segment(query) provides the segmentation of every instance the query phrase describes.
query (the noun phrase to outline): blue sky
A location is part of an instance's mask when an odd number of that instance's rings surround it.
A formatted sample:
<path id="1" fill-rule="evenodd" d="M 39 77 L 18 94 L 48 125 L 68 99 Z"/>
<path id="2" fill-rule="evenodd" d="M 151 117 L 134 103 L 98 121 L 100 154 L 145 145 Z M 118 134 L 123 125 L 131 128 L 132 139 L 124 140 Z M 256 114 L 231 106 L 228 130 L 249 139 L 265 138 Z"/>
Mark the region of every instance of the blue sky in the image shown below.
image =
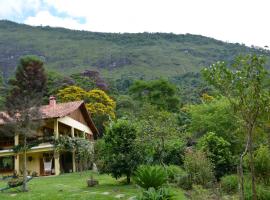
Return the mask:
<path id="1" fill-rule="evenodd" d="M 17 22 L 36 26 L 43 25 L 48 25 L 54 27 L 61 27 L 79 30 L 85 30 L 103 32 L 163 32 L 184 33 L 198 34 L 211 37 L 225 41 L 243 43 L 247 45 L 264 46 L 270 46 L 270 30 L 269 26 L 270 12 L 270 5 L 269 0 L 0 0 L 0 19 L 6 19 Z"/>

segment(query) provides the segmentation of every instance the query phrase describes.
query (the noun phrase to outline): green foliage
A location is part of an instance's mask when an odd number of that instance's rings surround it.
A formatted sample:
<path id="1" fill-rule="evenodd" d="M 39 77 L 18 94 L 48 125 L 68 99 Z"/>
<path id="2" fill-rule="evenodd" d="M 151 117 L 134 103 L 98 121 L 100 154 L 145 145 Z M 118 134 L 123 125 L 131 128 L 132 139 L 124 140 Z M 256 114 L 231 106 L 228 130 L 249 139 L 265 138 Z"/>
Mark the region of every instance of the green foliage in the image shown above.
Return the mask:
<path id="1" fill-rule="evenodd" d="M 60 152 L 64 151 L 75 152 L 75 156 L 76 160 L 79 165 L 81 169 L 88 169 L 90 162 L 93 161 L 93 157 L 94 151 L 93 145 L 90 141 L 85 139 L 86 138 L 80 138 L 76 137 L 72 138 L 68 136 L 60 136 L 59 138 L 54 141 L 54 145 L 55 151 Z"/>
<path id="2" fill-rule="evenodd" d="M 87 69 L 99 69 L 103 75 L 116 79 L 124 75 L 132 75 L 137 77 L 137 79 L 143 75 L 148 78 L 153 78 L 162 76 L 166 77 L 173 76 L 187 72 L 198 71 L 204 66 L 209 65 L 219 60 L 224 60 L 230 62 L 235 55 L 250 53 L 254 53 L 263 54 L 269 56 L 267 51 L 248 47 L 241 44 L 234 44 L 223 42 L 210 38 L 197 35 L 186 34 L 158 33 L 139 33 L 135 34 L 125 33 L 101 33 L 82 31 L 77 31 L 60 28 L 42 27 L 33 27 L 6 21 L 0 21 L 0 52 L 3 62 L 2 67 L 5 74 L 11 73 L 16 65 L 18 56 L 27 51 L 32 54 L 40 55 L 45 59 L 48 69 L 55 70 L 66 75 L 81 72 Z M 13 55 L 14 59 L 5 59 Z"/>
<path id="3" fill-rule="evenodd" d="M 167 174 L 165 168 L 161 166 L 155 166 L 145 165 L 141 165 L 136 171 L 133 178 L 136 184 L 137 184 L 141 187 L 147 190 L 150 188 L 158 189 L 159 188 L 167 182 Z"/>
<path id="4" fill-rule="evenodd" d="M 25 56 L 21 58 L 16 70 L 15 79 L 10 79 L 9 83 L 11 87 L 8 95 L 6 101 L 6 109 L 21 110 L 23 105 L 24 109 L 27 107 L 26 102 L 22 101 L 28 101 L 28 107 L 36 106 L 41 103 L 41 99 L 45 91 L 47 81 L 47 77 L 44 70 L 43 63 L 38 57 L 34 56 Z"/>
<path id="5" fill-rule="evenodd" d="M 195 151 L 187 151 L 185 155 L 184 163 L 184 167 L 189 176 L 190 179 L 193 184 L 199 184 L 204 186 L 205 187 L 210 187 L 214 180 L 214 176 L 212 163 L 208 160 L 205 154 L 201 151 L 197 151 L 193 150 Z"/>
<path id="6" fill-rule="evenodd" d="M 153 105 L 157 106 L 157 108 L 175 112 L 178 111 L 179 105 L 179 100 L 176 96 L 176 87 L 167 81 L 160 79 L 161 80 L 156 80 L 145 82 L 147 81 L 136 81 L 130 88 L 130 92 L 134 98 L 134 99 L 138 100 L 142 102 L 147 102 Z"/>
<path id="7" fill-rule="evenodd" d="M 186 145 L 184 141 L 177 137 L 174 138 L 172 137 L 168 138 L 164 142 L 163 154 L 164 154 L 163 160 L 164 164 L 169 165 L 182 165 L 183 163 L 184 152 L 185 150 Z M 159 152 L 158 151 L 154 153 L 154 160 L 158 161 L 160 156 Z M 157 155 L 158 153 L 159 155 Z"/>
<path id="8" fill-rule="evenodd" d="M 127 181 L 129 184 L 131 175 L 140 163 L 141 158 L 137 149 L 136 148 L 136 143 L 135 143 L 137 135 L 137 131 L 135 126 L 128 121 L 124 120 L 118 120 L 111 124 L 108 128 L 104 137 L 105 145 L 104 157 L 104 161 L 106 166 L 107 173 L 111 173 L 114 178 L 119 178 L 123 175 L 127 176 Z"/>
<path id="9" fill-rule="evenodd" d="M 215 132 L 218 136 L 222 137 L 236 145 L 239 146 L 239 138 L 235 137 L 238 125 L 237 120 L 231 108 L 229 102 L 224 98 L 220 99 L 216 99 L 210 102 L 206 103 L 192 105 L 187 107 L 187 111 L 191 118 L 191 122 L 189 125 L 189 130 L 195 134 L 195 136 L 201 136 L 208 132 Z"/>
<path id="10" fill-rule="evenodd" d="M 257 199 L 260 200 L 269 200 L 270 198 L 270 188 L 265 186 L 261 184 L 257 184 L 256 186 L 257 192 Z M 244 195 L 245 200 L 253 200 L 252 193 L 251 181 L 246 181 L 244 185 L 245 191 L 245 197 Z"/>
<path id="11" fill-rule="evenodd" d="M 166 167 L 168 179 L 169 183 L 171 183 L 175 184 L 181 188 L 185 190 L 189 190 L 192 189 L 192 182 L 187 172 L 180 167 L 176 165 L 170 165 Z"/>
<path id="12" fill-rule="evenodd" d="M 264 145 L 260 145 L 260 146 L 254 153 L 254 165 L 256 177 L 261 180 L 265 183 L 269 184 L 270 180 L 270 152 L 269 147 Z M 249 166 L 249 163 L 250 161 L 248 156 L 246 156 L 245 159 L 245 165 L 248 169 Z"/>
<path id="13" fill-rule="evenodd" d="M 234 62 L 231 66 L 227 66 L 225 62 L 218 62 L 214 64 L 208 68 L 205 68 L 202 72 L 206 80 L 217 89 L 225 96 L 226 96 L 234 110 L 238 113 L 244 123 L 245 127 L 247 127 L 257 121 L 265 113 L 268 108 L 269 104 L 269 92 L 267 88 L 264 88 L 264 83 L 266 82 L 268 71 L 264 68 L 265 62 L 265 58 L 261 56 L 253 55 L 249 55 L 245 56 L 240 56 L 236 58 Z"/>
<path id="14" fill-rule="evenodd" d="M 219 178 L 225 174 L 233 170 L 233 158 L 232 153 L 230 149 L 231 147 L 230 143 L 225 140 L 221 137 L 217 136 L 214 132 L 210 132 L 205 135 L 199 140 L 198 145 L 199 149 L 200 149 L 205 152 L 207 156 L 210 160 L 213 163 L 216 177 Z"/>
<path id="15" fill-rule="evenodd" d="M 171 189 L 165 188 L 161 188 L 157 189 L 153 188 L 149 188 L 148 190 L 144 190 L 137 198 L 139 200 L 171 200 L 175 199 L 175 195 L 169 190 Z"/>
<path id="16" fill-rule="evenodd" d="M 168 165 L 170 166 L 166 166 L 166 169 L 168 180 L 170 183 L 176 183 L 179 177 L 181 177 L 185 175 L 186 175 L 186 173 L 180 166 L 174 165 Z"/>
<path id="17" fill-rule="evenodd" d="M 236 193 L 238 190 L 239 181 L 239 177 L 236 175 L 227 175 L 222 177 L 220 183 L 222 191 L 230 194 Z"/>
<path id="18" fill-rule="evenodd" d="M 149 154 L 145 154 L 148 159 L 147 163 L 155 163 L 164 164 L 165 160 L 168 161 L 168 164 L 178 163 L 181 162 L 181 152 L 183 148 L 183 143 L 178 140 L 182 140 L 178 137 L 180 136 L 180 132 L 177 126 L 176 127 L 177 121 L 176 115 L 171 113 L 167 111 L 161 111 L 157 109 L 153 106 L 149 104 L 144 104 L 141 108 L 137 114 L 136 124 L 137 124 L 140 136 L 138 140 L 142 143 L 143 148 L 147 150 Z M 178 147 L 180 149 L 174 149 Z M 172 153 L 177 153 L 174 155 Z M 172 142 L 172 144 L 168 143 Z M 173 156 L 170 158 L 169 156 Z"/>

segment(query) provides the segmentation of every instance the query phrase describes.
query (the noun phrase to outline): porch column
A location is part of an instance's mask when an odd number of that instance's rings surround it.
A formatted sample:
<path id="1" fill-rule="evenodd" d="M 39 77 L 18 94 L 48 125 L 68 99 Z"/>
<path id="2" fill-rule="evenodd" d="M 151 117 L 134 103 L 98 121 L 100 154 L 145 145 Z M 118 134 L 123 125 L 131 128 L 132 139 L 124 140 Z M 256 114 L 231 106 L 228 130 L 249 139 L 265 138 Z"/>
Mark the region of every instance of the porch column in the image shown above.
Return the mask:
<path id="1" fill-rule="evenodd" d="M 54 134 L 56 139 L 60 138 L 59 137 L 59 133 L 58 124 L 58 119 L 55 119 L 54 122 Z"/>
<path id="2" fill-rule="evenodd" d="M 54 155 L 55 175 L 59 175 L 60 173 L 60 156 L 58 152 L 55 152 Z M 58 139 L 59 137 L 58 121 L 58 119 L 55 119 L 54 122 L 54 131 L 55 139 Z"/>
<path id="3" fill-rule="evenodd" d="M 56 152 L 54 153 L 54 157 L 55 167 L 54 165 L 55 169 L 55 175 L 60 175 L 60 156 L 58 152 Z"/>
<path id="4" fill-rule="evenodd" d="M 73 151 L 72 154 L 72 168 L 73 172 L 76 172 L 76 162 L 75 155 L 75 151 Z M 71 135 L 73 139 L 75 135 L 74 131 L 74 127 L 71 127 Z"/>
<path id="5" fill-rule="evenodd" d="M 17 155 L 14 155 L 14 169 L 18 175 L 20 173 L 19 162 L 19 154 L 15 154 Z M 14 138 L 14 143 L 15 147 L 17 145 L 19 145 L 19 136 L 17 133 Z"/>

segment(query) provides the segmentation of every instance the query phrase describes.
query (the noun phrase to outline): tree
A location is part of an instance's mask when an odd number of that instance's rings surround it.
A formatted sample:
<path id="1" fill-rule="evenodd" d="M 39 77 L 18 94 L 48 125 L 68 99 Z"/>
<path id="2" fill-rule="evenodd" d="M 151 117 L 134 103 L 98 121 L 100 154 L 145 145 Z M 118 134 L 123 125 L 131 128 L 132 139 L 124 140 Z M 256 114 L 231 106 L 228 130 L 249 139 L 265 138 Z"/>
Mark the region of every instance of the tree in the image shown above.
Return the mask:
<path id="1" fill-rule="evenodd" d="M 240 198 L 244 199 L 243 157 L 249 152 L 250 164 L 250 168 L 252 179 L 252 192 L 253 200 L 257 200 L 255 177 L 253 151 L 253 138 L 255 133 L 255 129 L 258 125 L 261 116 L 269 111 L 269 91 L 264 88 L 264 83 L 267 77 L 267 72 L 264 67 L 265 61 L 263 57 L 255 55 L 248 55 L 246 56 L 241 56 L 237 57 L 232 65 L 228 66 L 223 62 L 218 62 L 203 70 L 203 74 L 206 80 L 217 89 L 229 100 L 230 104 L 239 117 L 242 122 L 242 126 L 245 131 L 247 139 L 244 152 L 240 155 L 239 171 L 241 183 Z"/>
<path id="2" fill-rule="evenodd" d="M 158 107 L 159 109 L 163 109 L 169 111 L 175 112 L 178 111 L 179 105 L 179 100 L 176 96 L 176 87 L 167 81 L 161 79 L 159 80 L 155 80 L 147 82 L 145 81 L 136 81 L 130 88 L 130 92 L 136 101 L 137 100 L 138 100 L 142 102 L 147 102 Z"/>
<path id="3" fill-rule="evenodd" d="M 110 97 L 103 91 L 98 89 L 94 89 L 89 91 L 85 91 L 85 90 L 77 86 L 72 85 L 74 86 L 69 86 L 65 88 L 58 91 L 57 95 L 62 102 L 73 101 L 84 100 L 86 104 L 86 106 L 88 110 L 91 114 L 94 121 L 100 133 L 103 133 L 105 125 L 108 122 L 112 119 L 115 119 L 115 109 L 116 105 L 114 100 Z"/>
<path id="4" fill-rule="evenodd" d="M 114 124 L 113 122 L 109 128 L 108 128 L 104 137 L 105 144 L 104 159 L 106 167 L 106 172 L 111 173 L 113 177 L 117 179 L 123 175 L 125 175 L 127 179 L 127 183 L 129 184 L 131 175 L 140 163 L 140 155 L 136 146 L 136 142 L 137 132 L 136 127 L 126 120 L 117 120 Z"/>
<path id="5" fill-rule="evenodd" d="M 238 126 L 238 119 L 231 108 L 230 103 L 227 99 L 223 97 L 224 98 L 216 98 L 209 102 L 198 104 L 191 105 L 186 107 L 186 111 L 189 115 L 191 119 L 190 123 L 188 125 L 188 130 L 193 133 L 193 137 L 200 137 L 209 132 L 214 132 L 218 136 L 223 138 L 231 143 L 231 148 L 234 153 L 238 153 L 241 149 L 242 139 L 242 133 L 237 126 Z"/>
<path id="6" fill-rule="evenodd" d="M 221 137 L 217 136 L 214 132 L 210 132 L 205 135 L 199 140 L 198 145 L 199 149 L 205 152 L 210 161 L 212 162 L 214 166 L 215 174 L 218 179 L 228 172 L 232 171 L 233 161 L 232 153 L 230 149 L 231 147 L 230 143 L 225 140 Z"/>
<path id="7" fill-rule="evenodd" d="M 150 157 L 148 162 L 157 162 L 162 165 L 165 165 L 165 160 L 169 160 L 166 155 L 170 150 L 168 143 L 171 143 L 176 140 L 180 140 L 180 132 L 176 126 L 177 122 L 177 118 L 176 118 L 175 114 L 162 110 L 158 110 L 156 107 L 149 104 L 144 104 L 146 105 L 142 106 L 135 120 L 138 127 L 140 137 L 138 139 L 143 147 L 142 148 L 153 154 L 148 156 Z M 183 145 L 182 145 L 181 141 L 177 145 L 181 150 Z M 152 155 L 152 161 L 150 159 Z M 179 162 L 181 159 L 179 156 Z"/>
<path id="8" fill-rule="evenodd" d="M 42 97 L 46 87 L 46 83 L 47 79 L 43 66 L 43 62 L 36 57 L 32 56 L 27 56 L 21 58 L 18 66 L 16 70 L 15 79 L 10 81 L 11 88 L 9 94 L 6 99 L 6 105 L 7 115 L 4 114 L 2 117 L 6 121 L 6 125 L 4 128 L 9 134 L 13 136 L 18 135 L 23 138 L 23 144 L 21 145 L 23 153 L 23 174 L 24 178 L 23 187 L 23 191 L 27 191 L 27 187 L 26 183 L 27 177 L 27 169 L 26 154 L 28 149 L 30 148 L 26 138 L 33 137 L 36 133 L 37 128 L 40 127 L 41 122 L 38 120 L 36 120 L 41 118 L 41 114 L 39 108 L 42 102 Z"/>

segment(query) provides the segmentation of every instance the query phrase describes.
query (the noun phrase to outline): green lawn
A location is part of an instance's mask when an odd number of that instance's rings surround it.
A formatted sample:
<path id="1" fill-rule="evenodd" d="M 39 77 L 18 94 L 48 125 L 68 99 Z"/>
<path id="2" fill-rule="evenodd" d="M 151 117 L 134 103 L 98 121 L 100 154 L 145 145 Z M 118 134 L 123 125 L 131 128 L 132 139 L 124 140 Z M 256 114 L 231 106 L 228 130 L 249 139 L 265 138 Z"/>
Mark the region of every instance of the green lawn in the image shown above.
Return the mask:
<path id="1" fill-rule="evenodd" d="M 11 189 L 0 193 L 0 199 L 7 200 L 12 200 L 10 199 L 19 200 L 72 200 L 103 200 L 128 199 L 137 195 L 140 190 L 134 185 L 123 185 L 120 181 L 116 181 L 116 180 L 107 175 L 94 175 L 94 178 L 99 180 L 99 185 L 93 188 L 88 188 L 86 185 L 87 176 L 88 178 L 90 176 L 90 172 L 86 172 L 82 176 L 78 173 L 68 174 L 52 177 L 39 177 L 32 180 L 29 184 L 29 190 L 31 191 L 25 193 L 19 192 L 15 189 Z M 184 196 L 181 190 L 176 188 L 172 190 L 174 190 L 177 196 L 177 200 L 185 200 Z M 0 181 L 0 187 L 6 186 L 6 182 Z M 122 194 L 125 196 L 122 198 L 117 198 L 117 195 L 121 195 Z"/>

